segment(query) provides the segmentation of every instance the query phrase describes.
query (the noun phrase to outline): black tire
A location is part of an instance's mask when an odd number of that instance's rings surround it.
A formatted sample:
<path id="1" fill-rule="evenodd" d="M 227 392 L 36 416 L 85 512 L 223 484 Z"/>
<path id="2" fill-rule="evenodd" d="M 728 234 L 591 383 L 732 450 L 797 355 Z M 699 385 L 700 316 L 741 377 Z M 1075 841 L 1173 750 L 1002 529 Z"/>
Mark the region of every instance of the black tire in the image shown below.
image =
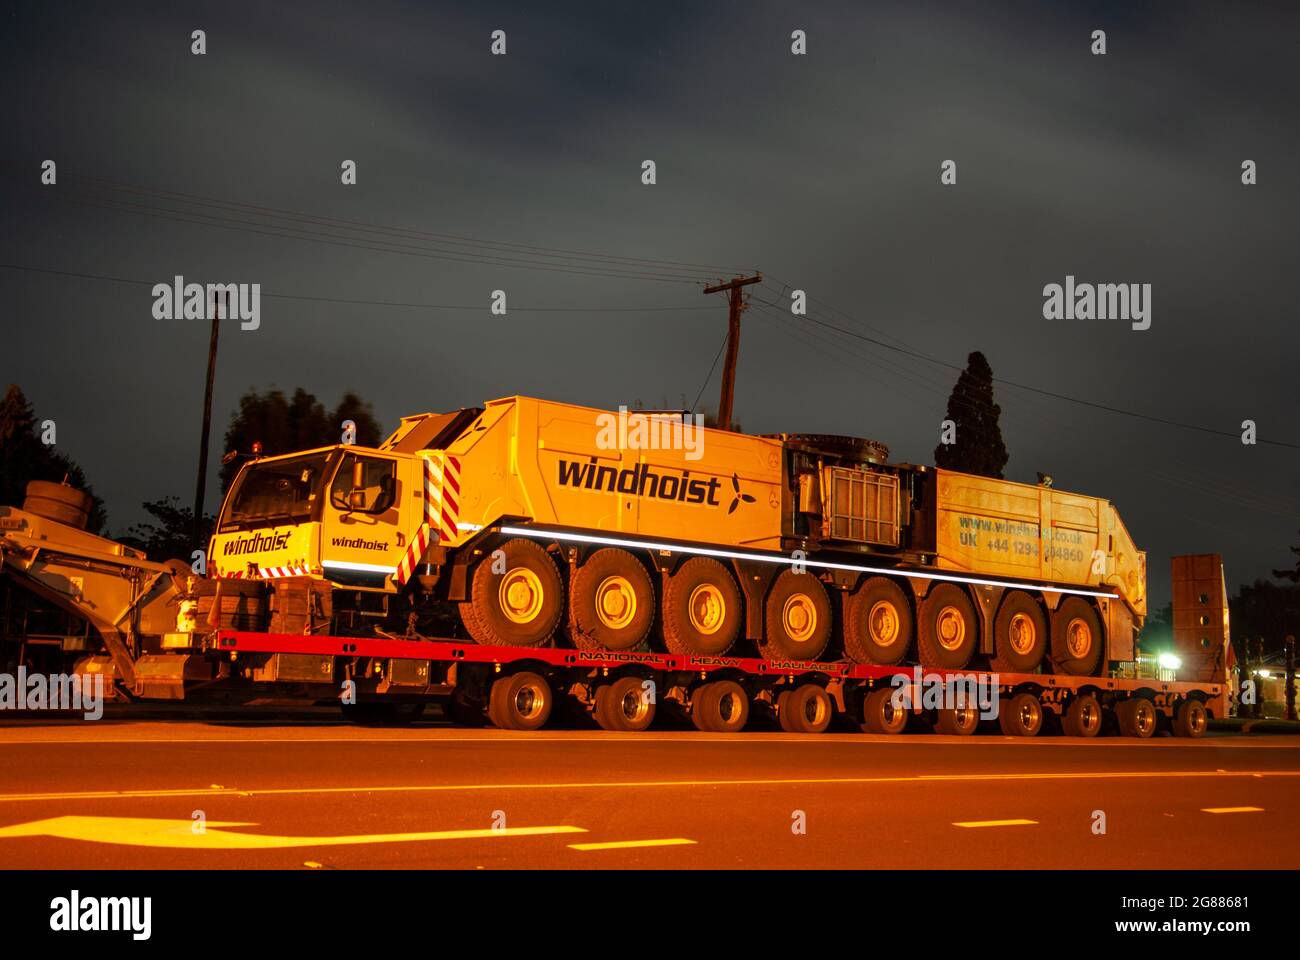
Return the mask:
<path id="1" fill-rule="evenodd" d="M 731 574 L 718 561 L 705 557 L 692 557 L 681 565 L 666 581 L 663 593 L 662 618 L 665 645 L 670 652 L 680 654 L 720 655 L 728 651 L 738 639 L 743 621 L 743 611 L 740 592 Z"/>
<path id="2" fill-rule="evenodd" d="M 707 683 L 696 689 L 692 697 L 691 713 L 692 721 L 699 730 L 707 732 L 730 733 L 739 732 L 747 723 L 749 712 L 749 698 L 740 684 L 729 680 L 720 680 Z"/>
<path id="3" fill-rule="evenodd" d="M 654 721 L 656 706 L 655 699 L 648 694 L 641 677 L 625 676 L 599 687 L 596 693 L 593 715 L 598 725 L 606 731 L 640 732 L 649 728 Z"/>
<path id="4" fill-rule="evenodd" d="M 531 671 L 522 671 L 497 679 L 492 685 L 487 716 L 497 728 L 513 730 L 535 730 L 541 728 L 549 719 L 554 705 L 555 695 L 545 678 Z"/>
<path id="5" fill-rule="evenodd" d="M 824 653 L 832 633 L 832 615 L 830 599 L 821 581 L 811 574 L 784 570 L 775 580 L 765 602 L 764 637 L 758 644 L 761 656 L 768 659 L 786 659 L 814 661 Z"/>
<path id="6" fill-rule="evenodd" d="M 914 621 L 907 595 L 897 583 L 884 577 L 872 577 L 861 584 L 859 588 L 845 598 L 843 610 L 844 651 L 854 662 L 892 665 L 902 662 L 908 655 L 912 645 Z"/>
<path id="7" fill-rule="evenodd" d="M 778 698 L 777 715 L 780 726 L 785 732 L 813 734 L 825 732 L 833 718 L 833 703 L 825 689 L 816 684 L 807 683 L 785 692 Z"/>
<path id="8" fill-rule="evenodd" d="M 1008 698 L 1004 698 L 1000 704 L 998 721 L 1002 731 L 1006 736 L 1029 737 L 1037 736 L 1042 730 L 1044 723 L 1044 711 L 1041 703 L 1037 697 L 1030 693 L 1023 692 Z"/>
<path id="9" fill-rule="evenodd" d="M 1208 713 L 1203 703 L 1192 698 L 1181 702 L 1175 710 L 1172 729 L 1175 736 L 1193 738 L 1199 738 L 1204 734 L 1208 725 Z"/>
<path id="10" fill-rule="evenodd" d="M 1144 697 L 1136 697 L 1120 703 L 1115 710 L 1121 736 L 1145 739 L 1153 737 L 1159 726 L 1159 718 L 1154 706 L 1150 700 Z"/>
<path id="11" fill-rule="evenodd" d="M 940 583 L 933 586 L 921 604 L 918 621 L 918 649 L 921 663 L 926 666 L 960 670 L 968 666 L 978 648 L 979 630 L 975 609 L 965 590 L 954 584 Z"/>
<path id="12" fill-rule="evenodd" d="M 863 702 L 862 730 L 869 733 L 894 735 L 902 733 L 908 722 L 908 710 L 900 706 L 895 706 L 894 696 L 899 691 L 891 686 L 882 686 L 868 693 Z"/>
<path id="13" fill-rule="evenodd" d="M 654 623 L 656 598 L 654 586 L 644 566 L 629 552 L 615 547 L 595 551 L 574 573 L 570 581 L 568 633 L 575 647 L 585 650 L 634 650 L 642 647 Z"/>
<path id="14" fill-rule="evenodd" d="M 937 711 L 935 727 L 935 732 L 946 735 L 971 736 L 978 730 L 981 717 L 979 707 L 972 705 L 958 708 L 944 708 Z"/>
<path id="15" fill-rule="evenodd" d="M 1051 632 L 1052 663 L 1057 671 L 1074 676 L 1097 676 L 1101 666 L 1106 643 L 1100 620 L 1094 608 L 1083 597 L 1072 596 L 1064 599 L 1051 616 Z"/>
<path id="16" fill-rule="evenodd" d="M 475 567 L 470 584 L 470 600 L 458 604 L 461 618 L 471 638 L 477 643 L 533 647 L 545 645 L 551 640 L 563 614 L 563 582 L 556 564 L 545 548 L 530 539 L 514 538 L 491 550 Z M 503 573 L 494 573 L 496 550 L 503 551 L 505 560 Z"/>
<path id="17" fill-rule="evenodd" d="M 1098 700 L 1092 694 L 1083 694 L 1072 699 L 1062 717 L 1063 732 L 1066 736 L 1086 738 L 1096 737 L 1100 734 L 1104 723 L 1104 713 Z"/>
<path id="18" fill-rule="evenodd" d="M 1037 671 L 1049 647 L 1049 626 L 1042 607 L 1032 595 L 1022 591 L 1011 591 L 1002 599 L 994 624 L 994 654 L 991 661 L 992 670 L 1002 673 L 1032 673 Z"/>

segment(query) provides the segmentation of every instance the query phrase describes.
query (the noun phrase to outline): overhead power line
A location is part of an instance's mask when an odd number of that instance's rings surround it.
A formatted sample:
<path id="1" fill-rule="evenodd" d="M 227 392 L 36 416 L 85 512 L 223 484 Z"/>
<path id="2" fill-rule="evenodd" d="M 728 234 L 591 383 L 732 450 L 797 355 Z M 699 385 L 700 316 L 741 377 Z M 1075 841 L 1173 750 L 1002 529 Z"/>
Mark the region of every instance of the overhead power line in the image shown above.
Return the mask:
<path id="1" fill-rule="evenodd" d="M 341 298 L 296 294 L 272 293 L 263 291 L 261 295 L 265 298 L 334 303 L 338 304 L 466 311 L 481 311 L 487 309 L 487 304 L 462 305 Z M 711 307 L 687 306 L 540 307 L 511 305 L 509 309 L 514 312 L 550 312 L 565 313 L 588 312 L 605 313 L 622 312 L 705 311 L 716 309 Z M 152 286 L 170 279 L 150 280 L 51 269 L 18 264 L 0 263 L 0 269 L 5 269 L 50 275 L 136 285 Z"/>

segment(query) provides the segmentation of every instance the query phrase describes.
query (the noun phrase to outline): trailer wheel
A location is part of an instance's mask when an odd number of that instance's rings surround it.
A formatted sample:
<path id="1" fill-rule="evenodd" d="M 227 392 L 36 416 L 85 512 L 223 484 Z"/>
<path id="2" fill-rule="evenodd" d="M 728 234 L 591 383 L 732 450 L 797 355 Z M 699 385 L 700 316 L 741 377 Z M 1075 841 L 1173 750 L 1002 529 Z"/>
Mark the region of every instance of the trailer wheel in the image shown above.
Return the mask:
<path id="1" fill-rule="evenodd" d="M 1153 737 L 1158 725 L 1158 717 L 1154 706 L 1148 698 L 1138 697 L 1120 703 L 1116 709 L 1116 715 L 1121 735 L 1143 739 Z"/>
<path id="2" fill-rule="evenodd" d="M 1090 694 L 1083 694 L 1072 699 L 1068 706 L 1062 719 L 1063 732 L 1066 736 L 1088 738 L 1097 736 L 1102 729 L 1104 716 L 1101 706 L 1096 697 Z"/>
<path id="3" fill-rule="evenodd" d="M 830 600 L 821 581 L 811 574 L 785 570 L 776 578 L 765 603 L 764 638 L 758 643 L 762 657 L 815 661 L 826 649 L 832 630 L 832 616 Z"/>
<path id="4" fill-rule="evenodd" d="M 892 665 L 904 660 L 912 646 L 913 618 L 908 600 L 902 588 L 895 582 L 884 577 L 871 577 L 845 599 L 843 620 L 844 648 L 849 657 L 856 662 Z"/>
<path id="5" fill-rule="evenodd" d="M 1181 702 L 1175 710 L 1173 725 L 1174 736 L 1193 738 L 1200 738 L 1205 732 L 1208 725 L 1208 715 L 1204 705 L 1200 700 L 1188 699 Z"/>
<path id="6" fill-rule="evenodd" d="M 990 663 L 994 671 L 1012 673 L 1030 673 L 1036 671 L 1046 653 L 1049 640 L 1048 623 L 1041 607 L 1034 597 L 1024 591 L 1012 591 L 1002 600 L 995 622 L 994 635 L 994 655 Z"/>
<path id="7" fill-rule="evenodd" d="M 1081 597 L 1073 596 L 1064 599 L 1052 616 L 1051 630 L 1052 659 L 1055 666 L 1065 673 L 1078 676 L 1095 676 L 1100 668 L 1104 650 L 1105 640 L 1100 621 L 1093 607 Z"/>
<path id="8" fill-rule="evenodd" d="M 783 731 L 790 733 L 816 734 L 824 732 L 829 726 L 833 717 L 833 705 L 830 697 L 820 685 L 807 683 L 782 693 L 777 699 L 777 719 Z"/>
<path id="9" fill-rule="evenodd" d="M 536 730 L 543 726 L 550 716 L 554 702 L 554 694 L 544 677 L 529 671 L 521 672 L 499 678 L 492 685 L 488 710 L 488 717 L 497 728 L 515 730 Z"/>
<path id="10" fill-rule="evenodd" d="M 697 729 L 707 732 L 732 733 L 743 729 L 748 719 L 749 709 L 749 699 L 743 687 L 731 680 L 720 680 L 704 684 L 695 691 L 692 697 L 691 718 Z"/>
<path id="11" fill-rule="evenodd" d="M 935 729 L 938 734 L 968 736 L 974 734 L 979 727 L 980 715 L 978 707 L 971 705 L 960 707 L 938 709 L 936 720 Z"/>
<path id="12" fill-rule="evenodd" d="M 934 586 L 921 604 L 918 628 L 918 646 L 922 665 L 950 669 L 964 669 L 970 662 L 978 646 L 978 624 L 974 607 L 965 591 L 954 584 L 941 583 Z"/>
<path id="13" fill-rule="evenodd" d="M 563 611 L 563 583 L 555 563 L 547 551 L 535 541 L 518 538 L 504 542 L 476 565 L 470 584 L 470 601 L 458 603 L 460 615 L 469 634 L 477 643 L 528 646 L 544 646 L 553 636 Z M 497 549 L 504 555 L 504 564 L 498 564 Z M 493 570 L 502 566 L 504 570 L 498 573 Z"/>
<path id="14" fill-rule="evenodd" d="M 891 686 L 883 686 L 869 692 L 863 702 L 863 717 L 861 726 L 864 731 L 870 733 L 894 735 L 902 733 L 907 724 L 908 714 L 907 710 L 895 702 L 894 697 L 898 689 Z"/>
<path id="15" fill-rule="evenodd" d="M 593 716 L 601 728 L 608 731 L 639 732 L 648 729 L 653 722 L 656 710 L 654 699 L 649 696 L 642 679 L 635 676 L 625 676 L 600 687 L 596 692 Z"/>
<path id="16" fill-rule="evenodd" d="M 630 552 L 616 548 L 606 548 L 593 553 L 573 574 L 570 585 L 569 634 L 577 648 L 587 650 L 631 650 L 640 647 L 649 633 L 655 617 L 655 590 L 646 569 Z"/>
<path id="17" fill-rule="evenodd" d="M 670 653 L 720 655 L 731 648 L 739 635 L 742 619 L 741 593 L 729 572 L 718 561 L 705 557 L 692 557 L 681 565 L 667 580 L 664 588 L 662 618 L 665 644 Z"/>
<path id="18" fill-rule="evenodd" d="M 1043 727 L 1044 715 L 1042 704 L 1036 696 L 1030 693 L 1023 692 L 1003 700 L 1000 707 L 998 720 L 1002 731 L 1006 736 L 1030 737 L 1037 736 Z"/>

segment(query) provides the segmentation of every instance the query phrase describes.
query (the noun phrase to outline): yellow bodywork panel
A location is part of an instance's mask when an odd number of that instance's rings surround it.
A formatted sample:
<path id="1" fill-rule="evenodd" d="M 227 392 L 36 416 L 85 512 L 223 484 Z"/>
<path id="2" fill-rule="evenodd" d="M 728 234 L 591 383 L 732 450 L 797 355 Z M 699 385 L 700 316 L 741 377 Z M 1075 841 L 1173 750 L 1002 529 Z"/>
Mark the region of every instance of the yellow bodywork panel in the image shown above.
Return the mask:
<path id="1" fill-rule="evenodd" d="M 936 469 L 936 564 L 939 568 L 992 576 L 1005 576 L 1108 589 L 1119 593 L 1138 616 L 1146 615 L 1145 554 L 1137 550 L 1112 505 L 1108 501 L 1058 490 Z"/>
<path id="2" fill-rule="evenodd" d="M 780 442 L 703 428 L 686 440 L 667 418 L 637 417 L 636 411 L 621 420 L 618 413 L 522 397 L 489 402 L 481 418 L 446 450 L 461 461 L 458 546 L 477 528 L 507 517 L 526 518 L 538 523 L 737 546 L 780 548 L 783 450 Z"/>

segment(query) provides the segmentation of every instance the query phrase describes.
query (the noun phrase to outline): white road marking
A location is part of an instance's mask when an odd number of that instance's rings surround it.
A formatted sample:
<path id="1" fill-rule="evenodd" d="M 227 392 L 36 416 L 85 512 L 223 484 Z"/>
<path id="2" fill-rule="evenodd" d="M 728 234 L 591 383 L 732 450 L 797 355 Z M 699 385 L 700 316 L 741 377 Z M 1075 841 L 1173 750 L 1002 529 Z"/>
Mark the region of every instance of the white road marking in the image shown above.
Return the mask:
<path id="1" fill-rule="evenodd" d="M 961 822 L 953 822 L 953 826 L 964 828 L 978 828 L 1008 826 L 1027 825 L 1037 825 L 1037 821 L 1026 819 L 1008 819 L 1004 820 L 969 821 Z"/>
<path id="2" fill-rule="evenodd" d="M 204 796 L 261 797 L 274 796 L 388 793 L 419 793 L 520 790 L 634 789 L 661 787 L 714 787 L 909 784 L 940 782 L 1051 781 L 1173 778 L 1300 777 L 1300 771 L 1237 771 L 1226 773 L 1214 771 L 1100 771 L 1076 773 L 945 774 L 889 777 L 716 779 L 709 780 L 583 781 L 541 783 L 505 783 L 314 787 L 259 788 L 181 788 L 177 789 L 71 792 L 43 792 L 0 794 L 0 802 L 20 802 L 66 800 L 162 798 Z"/>

